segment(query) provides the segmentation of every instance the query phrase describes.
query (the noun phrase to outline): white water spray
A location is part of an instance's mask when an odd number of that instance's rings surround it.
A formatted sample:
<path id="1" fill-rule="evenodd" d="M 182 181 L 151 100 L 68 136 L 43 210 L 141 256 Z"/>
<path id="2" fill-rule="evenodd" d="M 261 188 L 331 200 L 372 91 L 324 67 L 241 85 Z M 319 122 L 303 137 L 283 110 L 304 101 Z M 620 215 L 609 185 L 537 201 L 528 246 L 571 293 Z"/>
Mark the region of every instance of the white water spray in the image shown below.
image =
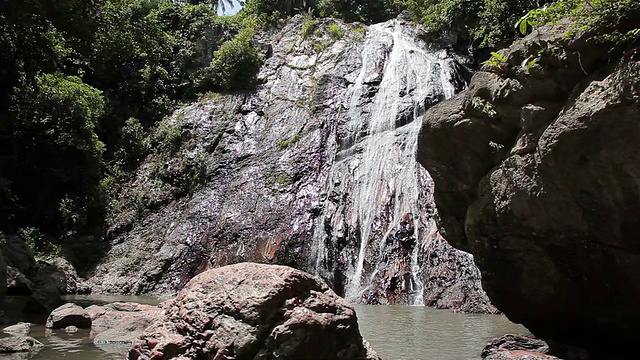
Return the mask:
<path id="1" fill-rule="evenodd" d="M 385 248 L 387 237 L 396 231 L 403 218 L 409 215 L 413 224 L 416 242 L 410 255 L 412 280 L 409 286 L 414 294 L 412 303 L 423 305 L 423 283 L 419 277 L 420 221 L 414 217 L 419 215 L 418 201 L 420 192 L 418 174 L 420 170 L 415 157 L 420 123 L 418 119 L 431 104 L 454 95 L 453 70 L 444 50 L 428 51 L 396 20 L 370 26 L 362 49 L 362 67 L 356 81 L 349 89 L 348 122 L 354 130 L 354 138 L 345 140 L 353 148 L 335 162 L 330 170 L 326 191 L 328 195 L 336 191 L 348 195 L 348 199 L 343 201 L 340 209 L 330 208 L 329 200 L 325 200 L 324 212 L 316 224 L 314 236 L 315 266 L 316 273 L 325 274 L 332 272 L 327 267 L 327 242 L 331 240 L 323 225 L 327 218 L 340 212 L 344 213 L 344 222 L 357 230 L 359 246 L 342 252 L 339 256 L 346 257 L 349 264 L 347 271 L 348 279 L 345 288 L 345 297 L 356 302 L 370 286 L 374 275 L 385 267 L 386 263 L 370 263 L 376 257 L 370 253 Z M 367 104 L 368 112 L 363 112 L 362 104 Z M 375 86 L 378 90 L 371 96 L 371 90 Z"/>

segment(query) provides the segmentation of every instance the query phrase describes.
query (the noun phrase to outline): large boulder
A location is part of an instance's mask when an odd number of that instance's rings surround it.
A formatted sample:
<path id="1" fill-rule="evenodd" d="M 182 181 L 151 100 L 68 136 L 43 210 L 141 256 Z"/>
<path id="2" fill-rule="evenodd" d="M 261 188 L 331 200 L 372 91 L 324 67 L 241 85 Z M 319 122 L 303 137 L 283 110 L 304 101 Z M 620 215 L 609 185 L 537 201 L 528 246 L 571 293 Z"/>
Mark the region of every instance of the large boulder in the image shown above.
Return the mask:
<path id="1" fill-rule="evenodd" d="M 47 284 L 51 284 L 55 286 L 60 294 L 65 294 L 88 293 L 90 289 L 78 275 L 74 267 L 65 259 L 61 257 L 52 257 L 50 258 L 38 260 L 36 264 L 36 272 L 33 279 L 34 283 L 40 286 Z"/>
<path id="2" fill-rule="evenodd" d="M 147 329 L 141 337 L 142 341 L 130 349 L 129 359 L 199 359 L 204 358 L 227 359 L 260 359 L 264 358 L 295 359 L 309 358 L 310 354 L 317 359 L 379 359 L 366 345 L 360 335 L 354 309 L 348 302 L 338 296 L 319 278 L 289 267 L 248 263 L 240 263 L 207 271 L 193 278 L 173 301 L 167 303 L 165 319 Z"/>
<path id="3" fill-rule="evenodd" d="M 433 108 L 424 117 L 418 152 L 419 159 L 436 181 L 435 196 L 445 237 L 455 246 L 472 252 L 482 273 L 483 285 L 494 305 L 514 321 L 525 325 L 537 336 L 549 341 L 553 353 L 569 356 L 563 345 L 586 348 L 592 358 L 614 359 L 625 358 L 626 347 L 619 344 L 633 344 L 640 329 L 640 252 L 640 107 L 640 51 L 636 48 L 626 49 L 589 41 L 591 34 L 566 35 L 571 27 L 562 24 L 537 31 L 503 51 L 507 61 L 475 74 L 468 89 L 456 97 Z M 528 62 L 536 56 L 541 58 L 532 64 Z"/>
<path id="4" fill-rule="evenodd" d="M 56 329 L 65 328 L 69 326 L 75 326 L 79 328 L 91 328 L 91 318 L 88 312 L 84 310 L 81 306 L 71 303 L 67 303 L 53 310 L 46 320 L 45 326 L 48 328 L 52 328 Z"/>

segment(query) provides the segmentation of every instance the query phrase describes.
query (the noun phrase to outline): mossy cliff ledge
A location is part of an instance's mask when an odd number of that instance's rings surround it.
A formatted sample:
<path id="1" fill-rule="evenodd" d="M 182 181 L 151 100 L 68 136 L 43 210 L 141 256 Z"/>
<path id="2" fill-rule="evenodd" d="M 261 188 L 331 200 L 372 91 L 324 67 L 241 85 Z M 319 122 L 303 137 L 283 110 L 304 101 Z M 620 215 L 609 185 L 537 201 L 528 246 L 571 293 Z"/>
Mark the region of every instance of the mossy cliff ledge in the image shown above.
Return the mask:
<path id="1" fill-rule="evenodd" d="M 493 303 L 513 321 L 524 324 L 536 335 L 550 342 L 552 352 L 566 358 L 614 359 L 622 357 L 640 330 L 640 191 L 640 55 L 637 42 L 629 44 L 595 42 L 592 34 L 570 35 L 571 25 L 562 23 L 541 28 L 504 50 L 473 77 L 467 90 L 429 110 L 424 117 L 418 148 L 418 158 L 435 180 L 435 199 L 447 240 L 459 248 L 472 252 L 482 273 L 483 285 Z"/>

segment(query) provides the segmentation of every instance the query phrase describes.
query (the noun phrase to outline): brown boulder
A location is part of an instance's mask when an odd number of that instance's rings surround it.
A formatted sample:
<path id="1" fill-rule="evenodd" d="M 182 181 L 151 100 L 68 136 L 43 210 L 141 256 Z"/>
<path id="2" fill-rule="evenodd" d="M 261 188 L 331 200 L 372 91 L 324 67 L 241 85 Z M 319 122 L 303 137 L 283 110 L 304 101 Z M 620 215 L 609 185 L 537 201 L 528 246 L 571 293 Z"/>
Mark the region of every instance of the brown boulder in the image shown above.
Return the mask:
<path id="1" fill-rule="evenodd" d="M 290 267 L 249 263 L 242 263 L 209 270 L 193 278 L 173 301 L 167 302 L 165 319 L 148 328 L 141 337 L 142 341 L 130 350 L 128 359 L 167 359 L 171 358 L 192 359 L 208 358 L 219 359 L 259 359 L 273 357 L 281 359 L 378 359 L 377 355 L 367 348 L 360 334 L 354 309 L 348 302 L 339 297 L 318 278 Z"/>

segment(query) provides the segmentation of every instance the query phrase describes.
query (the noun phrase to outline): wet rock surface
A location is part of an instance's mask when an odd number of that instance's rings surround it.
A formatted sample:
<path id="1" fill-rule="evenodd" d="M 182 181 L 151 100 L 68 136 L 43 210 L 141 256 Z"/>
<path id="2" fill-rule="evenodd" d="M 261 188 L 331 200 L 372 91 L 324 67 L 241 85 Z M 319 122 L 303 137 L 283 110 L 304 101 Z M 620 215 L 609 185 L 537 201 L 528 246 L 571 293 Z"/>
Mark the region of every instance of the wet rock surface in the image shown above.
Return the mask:
<path id="1" fill-rule="evenodd" d="M 451 100 L 436 106 L 427 112 L 419 139 L 418 158 L 434 178 L 436 186 L 435 198 L 447 240 L 459 248 L 472 251 L 482 274 L 483 284 L 493 303 L 513 321 L 524 324 L 534 335 L 556 343 L 586 348 L 592 359 L 625 359 L 626 346 L 640 330 L 640 278 L 632 275 L 640 273 L 639 243 L 640 165 L 640 83 L 637 76 L 640 66 L 638 48 L 623 49 L 589 41 L 590 33 L 567 37 L 567 24 L 538 30 L 503 52 L 508 58 L 502 70 L 488 68 L 474 75 L 468 89 Z M 529 71 L 520 65 L 533 53 L 542 53 L 541 60 Z M 564 358 L 581 358 L 553 345 L 550 352 Z"/>
<path id="2" fill-rule="evenodd" d="M 413 121 L 430 106 L 450 96 L 464 84 L 456 58 L 437 46 L 429 46 L 417 38 L 415 28 L 398 20 L 366 28 L 364 33 L 339 22 L 346 35 L 336 40 L 326 32 L 331 20 L 321 20 L 315 34 L 304 39 L 300 34 L 305 19 L 296 16 L 282 31 L 262 41 L 273 50 L 258 76 L 262 84 L 254 93 L 204 96 L 201 101 L 178 110 L 165 124 L 180 133 L 180 146 L 165 154 L 152 154 L 145 160 L 119 197 L 122 202 L 138 197 L 145 210 L 123 206 L 107 236 L 111 249 L 91 278 L 93 293 L 166 294 L 178 292 L 192 277 L 207 269 L 245 261 L 287 265 L 321 275 L 337 293 L 357 302 L 380 304 L 420 304 L 427 302 L 464 311 L 492 307 L 480 287 L 473 270 L 456 266 L 474 266 L 467 255 L 443 245 L 429 246 L 437 236 L 434 223 L 433 184 L 428 174 L 415 162 L 414 153 L 419 122 Z M 440 275 L 423 267 L 433 250 L 447 253 L 436 258 L 452 262 L 450 267 L 442 263 Z M 438 282 L 428 282 L 426 278 L 439 278 Z M 452 286 L 467 290 L 449 291 Z"/>
<path id="3" fill-rule="evenodd" d="M 288 267 L 250 263 L 243 263 L 209 270 L 193 278 L 177 296 L 165 304 L 166 313 L 164 319 L 149 327 L 129 352 L 129 359 L 167 359 L 171 358 L 190 359 L 210 358 L 231 359 L 260 359 L 264 358 L 297 359 L 308 358 L 310 354 L 319 359 L 380 359 L 364 342 L 359 332 L 355 312 L 349 303 L 335 294 L 320 278 Z"/>

